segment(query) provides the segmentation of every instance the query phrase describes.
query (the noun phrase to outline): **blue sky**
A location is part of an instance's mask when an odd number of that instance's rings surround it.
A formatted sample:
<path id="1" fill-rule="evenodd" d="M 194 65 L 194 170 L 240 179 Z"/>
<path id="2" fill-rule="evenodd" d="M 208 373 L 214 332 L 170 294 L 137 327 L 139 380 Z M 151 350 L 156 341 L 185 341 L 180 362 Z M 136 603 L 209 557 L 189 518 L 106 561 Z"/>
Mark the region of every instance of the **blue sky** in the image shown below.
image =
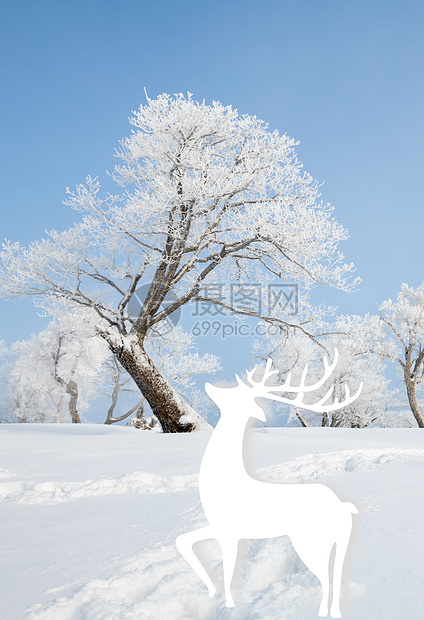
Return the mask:
<path id="1" fill-rule="evenodd" d="M 424 6 L 422 2 L 381 0 L 260 0 L 173 1 L 97 0 L 71 2 L 3 0 L 0 10 L 1 85 L 0 126 L 0 237 L 27 243 L 43 236 L 45 228 L 63 229 L 73 223 L 76 214 L 61 204 L 67 187 L 82 182 L 87 174 L 105 179 L 105 171 L 114 167 L 113 153 L 119 139 L 129 134 L 128 115 L 144 101 L 144 87 L 151 98 L 162 92 L 192 92 L 196 100 L 217 100 L 267 121 L 270 126 L 301 141 L 297 152 L 307 171 L 323 183 L 323 199 L 336 207 L 335 216 L 350 232 L 351 238 L 342 248 L 348 260 L 354 262 L 363 281 L 357 293 L 320 292 L 322 300 L 339 305 L 341 314 L 375 312 L 377 303 L 396 294 L 404 280 L 414 287 L 424 281 L 422 265 L 423 205 L 422 199 L 424 120 Z M 0 300 L 1 336 L 7 343 L 27 337 L 42 326 L 28 300 L 17 304 Z"/>

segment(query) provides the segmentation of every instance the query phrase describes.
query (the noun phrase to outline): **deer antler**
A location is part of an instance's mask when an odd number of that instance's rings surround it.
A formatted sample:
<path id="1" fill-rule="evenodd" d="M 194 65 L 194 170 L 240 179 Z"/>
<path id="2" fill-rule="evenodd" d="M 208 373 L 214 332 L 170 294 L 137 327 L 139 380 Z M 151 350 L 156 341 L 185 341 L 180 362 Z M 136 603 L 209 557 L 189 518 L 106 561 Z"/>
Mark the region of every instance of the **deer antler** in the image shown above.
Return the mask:
<path id="1" fill-rule="evenodd" d="M 270 377 L 279 371 L 271 371 L 272 360 L 268 358 L 263 376 L 260 381 L 256 381 L 252 378 L 256 368 L 247 373 L 247 378 L 257 397 L 264 397 L 279 402 L 281 402 L 319 413 L 331 412 L 340 409 L 356 400 L 361 392 L 363 385 L 363 381 L 354 395 L 350 395 L 349 387 L 345 384 L 345 392 L 346 396 L 344 400 L 339 402 L 337 396 L 332 404 L 324 404 L 330 397 L 334 389 L 334 385 L 332 385 L 325 395 L 317 403 L 307 404 L 303 403 L 303 397 L 305 393 L 315 391 L 324 385 L 333 372 L 338 362 L 338 350 L 335 348 L 334 359 L 330 365 L 324 356 L 324 374 L 319 380 L 310 386 L 306 386 L 305 383 L 308 371 L 308 364 L 306 364 L 303 370 L 299 385 L 295 386 L 291 385 L 291 373 L 289 373 L 285 381 L 282 385 L 274 386 L 266 386 L 265 383 Z M 295 398 L 291 399 L 283 397 L 272 392 L 291 392 L 297 394 Z"/>

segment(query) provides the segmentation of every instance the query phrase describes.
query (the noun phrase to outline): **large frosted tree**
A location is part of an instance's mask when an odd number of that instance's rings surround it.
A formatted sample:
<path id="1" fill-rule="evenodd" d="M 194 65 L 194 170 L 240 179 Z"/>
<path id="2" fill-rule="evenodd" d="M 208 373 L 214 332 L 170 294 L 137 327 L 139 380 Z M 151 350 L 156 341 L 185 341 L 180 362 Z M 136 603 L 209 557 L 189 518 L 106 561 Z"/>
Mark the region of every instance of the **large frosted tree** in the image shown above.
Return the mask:
<path id="1" fill-rule="evenodd" d="M 198 103 L 180 94 L 173 97 L 164 94 L 155 99 L 150 99 L 129 119 L 134 129 L 116 153 L 120 161 L 112 176 L 122 191 L 118 194 L 101 197 L 99 181 L 91 178 L 68 194 L 67 204 L 82 214 L 81 220 L 64 232 L 50 231 L 47 238 L 24 248 L 17 243 L 5 242 L 1 256 L 0 292 L 7 297 L 30 295 L 64 299 L 70 304 L 78 304 L 94 309 L 99 318 L 99 332 L 147 400 L 165 432 L 183 432 L 197 429 L 199 419 L 172 387 L 147 354 L 145 344 L 151 330 L 159 331 L 170 315 L 193 300 L 208 300 L 240 315 L 256 316 L 281 327 L 293 326 L 307 332 L 313 318 L 310 312 L 293 317 L 277 311 L 271 313 L 237 307 L 219 297 L 204 296 L 204 286 L 219 282 L 264 281 L 268 278 L 299 283 L 302 291 L 318 283 L 349 290 L 353 265 L 347 265 L 338 249 L 339 242 L 347 238 L 347 231 L 333 219 L 333 207 L 320 202 L 317 184 L 302 168 L 296 157 L 294 140 L 275 131 L 253 116 L 241 116 L 229 105 Z M 128 309 L 140 284 L 147 285 L 147 294 L 136 315 Z"/>

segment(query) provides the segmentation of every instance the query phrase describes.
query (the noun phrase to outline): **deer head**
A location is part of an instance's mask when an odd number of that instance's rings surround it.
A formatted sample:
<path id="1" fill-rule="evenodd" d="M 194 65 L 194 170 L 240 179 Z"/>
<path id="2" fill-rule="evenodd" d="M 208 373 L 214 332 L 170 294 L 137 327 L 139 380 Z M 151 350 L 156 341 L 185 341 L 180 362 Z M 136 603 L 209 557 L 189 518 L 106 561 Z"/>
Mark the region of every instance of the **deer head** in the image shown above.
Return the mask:
<path id="1" fill-rule="evenodd" d="M 245 383 L 236 375 L 238 385 L 234 387 L 226 388 L 215 386 L 209 383 L 205 383 L 205 390 L 208 395 L 220 409 L 221 415 L 225 415 L 228 411 L 231 416 L 236 409 L 238 417 L 244 416 L 247 422 L 248 418 L 253 417 L 261 421 L 266 422 L 266 418 L 263 409 L 254 401 L 255 395 L 251 387 Z"/>

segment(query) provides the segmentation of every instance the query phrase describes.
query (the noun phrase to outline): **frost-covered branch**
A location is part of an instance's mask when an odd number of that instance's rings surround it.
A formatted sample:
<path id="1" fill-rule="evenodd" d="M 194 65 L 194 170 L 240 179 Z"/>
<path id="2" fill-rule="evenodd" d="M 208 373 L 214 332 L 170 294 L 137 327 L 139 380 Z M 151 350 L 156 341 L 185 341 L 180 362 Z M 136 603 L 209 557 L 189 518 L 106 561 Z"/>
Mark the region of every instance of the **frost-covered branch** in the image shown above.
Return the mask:
<path id="1" fill-rule="evenodd" d="M 66 231 L 50 231 L 47 238 L 23 248 L 17 243 L 5 241 L 0 257 L 0 295 L 7 297 L 30 295 L 49 301 L 62 300 L 71 305 L 94 309 L 98 317 L 98 330 L 118 360 L 129 372 L 157 415 L 172 418 L 172 422 L 160 421 L 168 429 L 191 430 L 196 424 L 180 424 L 179 419 L 188 419 L 180 399 L 157 374 L 152 361 L 146 358 L 146 344 L 150 330 L 159 328 L 173 311 L 199 297 L 201 287 L 221 281 L 237 282 L 270 276 L 299 284 L 305 291 L 318 283 L 348 291 L 357 285 L 353 265 L 345 262 L 338 245 L 347 238 L 347 231 L 333 218 L 333 208 L 320 201 L 318 183 L 304 171 L 295 154 L 296 141 L 269 129 L 264 122 L 252 116 L 241 116 L 230 105 L 196 103 L 190 94 L 170 96 L 163 94 L 135 110 L 130 120 L 134 130 L 115 153 L 119 163 L 111 176 L 122 190 L 117 195 L 107 194 L 102 198 L 99 180 L 90 177 L 67 194 L 66 204 L 80 214 L 80 220 Z M 275 318 L 279 324 L 287 323 L 314 337 L 316 333 L 313 319 L 323 313 L 322 309 L 316 312 Z M 146 291 L 141 304 L 135 303 L 137 291 L 142 285 Z M 260 316 L 264 320 L 274 321 L 274 317 Z"/>

